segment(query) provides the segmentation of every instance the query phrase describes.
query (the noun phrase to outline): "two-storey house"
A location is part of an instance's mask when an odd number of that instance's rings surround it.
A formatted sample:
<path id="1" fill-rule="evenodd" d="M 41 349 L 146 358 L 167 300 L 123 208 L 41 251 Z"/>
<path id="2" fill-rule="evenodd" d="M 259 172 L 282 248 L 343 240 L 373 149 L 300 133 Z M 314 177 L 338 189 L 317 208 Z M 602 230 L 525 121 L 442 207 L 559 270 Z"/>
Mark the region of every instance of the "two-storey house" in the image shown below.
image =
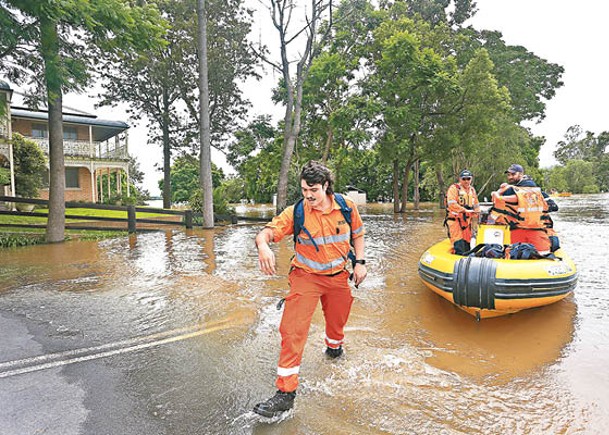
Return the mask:
<path id="1" fill-rule="evenodd" d="M 122 185 L 121 180 L 128 176 L 128 131 L 129 125 L 121 121 L 104 120 L 82 112 L 63 109 L 63 141 L 65 168 L 65 201 L 73 201 L 100 202 L 110 195 L 110 179 L 115 177 L 118 188 Z M 11 195 L 20 195 L 15 191 L 14 182 L 15 170 L 10 139 L 15 132 L 37 143 L 48 159 L 49 151 L 48 126 L 48 112 L 44 110 L 34 110 L 12 104 L 13 91 L 7 83 L 0 80 L 0 102 L 5 108 L 0 113 L 0 166 L 10 170 L 10 184 L 0 187 L 0 194 Z M 48 185 L 39 192 L 40 198 L 49 199 Z"/>

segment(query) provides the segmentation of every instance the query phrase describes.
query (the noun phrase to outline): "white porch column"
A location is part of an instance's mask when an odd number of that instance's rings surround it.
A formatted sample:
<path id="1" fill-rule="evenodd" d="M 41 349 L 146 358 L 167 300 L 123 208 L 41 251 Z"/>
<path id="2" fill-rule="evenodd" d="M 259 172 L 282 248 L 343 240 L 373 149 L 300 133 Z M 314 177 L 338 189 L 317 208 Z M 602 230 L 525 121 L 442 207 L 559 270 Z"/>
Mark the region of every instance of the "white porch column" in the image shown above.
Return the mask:
<path id="1" fill-rule="evenodd" d="M 121 172 L 119 169 L 116 173 L 117 191 L 118 194 L 122 194 Z"/>
<path id="2" fill-rule="evenodd" d="M 110 168 L 107 168 L 107 176 L 108 174 L 107 183 L 107 198 L 110 199 L 111 197 L 111 179 L 110 181 L 111 176 L 111 172 Z"/>
<path id="3" fill-rule="evenodd" d="M 8 143 L 9 149 L 9 156 L 10 170 L 11 196 L 15 196 L 15 179 L 14 168 L 13 147 L 12 142 L 10 139 Z M 10 125 L 9 127 L 9 134 L 10 132 Z M 12 139 L 12 136 L 8 136 L 11 137 Z"/>
<path id="4" fill-rule="evenodd" d="M 126 181 L 127 187 L 127 195 L 129 198 L 130 194 L 130 190 L 129 175 L 129 168 L 127 165 L 126 171 L 127 183 Z"/>
<path id="5" fill-rule="evenodd" d="M 95 153 L 94 149 L 93 140 L 92 125 L 89 125 L 89 146 L 90 158 L 91 158 L 95 157 Z"/>
<path id="6" fill-rule="evenodd" d="M 93 203 L 97 203 L 96 193 L 95 172 L 94 168 L 92 163 L 90 163 L 90 172 L 91 192 L 91 198 Z"/>

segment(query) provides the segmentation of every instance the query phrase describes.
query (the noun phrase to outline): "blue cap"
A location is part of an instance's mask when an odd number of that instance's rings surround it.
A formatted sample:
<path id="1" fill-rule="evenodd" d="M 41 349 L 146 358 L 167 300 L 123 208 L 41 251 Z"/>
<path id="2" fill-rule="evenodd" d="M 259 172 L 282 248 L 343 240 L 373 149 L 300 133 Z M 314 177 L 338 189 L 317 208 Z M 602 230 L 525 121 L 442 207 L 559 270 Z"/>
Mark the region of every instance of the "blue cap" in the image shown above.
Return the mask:
<path id="1" fill-rule="evenodd" d="M 517 172 L 524 173 L 524 171 L 523 166 L 522 166 L 518 164 L 511 164 L 509 168 L 504 172 L 505 174 L 509 173 L 513 173 Z"/>
<path id="2" fill-rule="evenodd" d="M 474 176 L 473 175 L 469 170 L 466 169 L 460 172 L 462 173 L 459 174 L 459 178 L 470 177 L 470 178 Z"/>

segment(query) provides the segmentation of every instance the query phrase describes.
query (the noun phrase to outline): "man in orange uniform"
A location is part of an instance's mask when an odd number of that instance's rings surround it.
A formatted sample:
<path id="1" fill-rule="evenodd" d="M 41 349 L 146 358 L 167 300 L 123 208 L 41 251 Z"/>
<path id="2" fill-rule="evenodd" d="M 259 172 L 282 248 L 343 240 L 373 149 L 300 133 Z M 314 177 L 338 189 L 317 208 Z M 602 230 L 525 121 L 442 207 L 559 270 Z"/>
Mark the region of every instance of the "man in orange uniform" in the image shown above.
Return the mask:
<path id="1" fill-rule="evenodd" d="M 329 169 L 317 162 L 311 161 L 303 167 L 300 177 L 301 188 L 304 199 L 304 226 L 296 238 L 295 251 L 289 274 L 290 291 L 285 300 L 285 306 L 279 330 L 282 337 L 281 349 L 277 371 L 276 386 L 278 390 L 273 397 L 255 406 L 254 412 L 267 417 L 273 417 L 292 408 L 298 384 L 298 374 L 311 320 L 319 300 L 321 300 L 326 327 L 326 356 L 337 359 L 343 352 L 344 327 L 350 312 L 353 299 L 348 282 L 350 274 L 346 268 L 352 240 L 355 256 L 353 280 L 356 286 L 362 283 L 367 274 L 364 257 L 364 229 L 362 220 L 353 201 L 345 196 L 344 200 L 351 211 L 351 226 L 346 220 L 333 192 L 333 176 Z M 284 237 L 294 233 L 294 222 L 295 206 L 290 206 L 272 220 L 256 237 L 260 269 L 267 275 L 274 275 L 276 271 L 275 255 L 269 246 L 269 242 L 278 242 Z"/>
<path id="2" fill-rule="evenodd" d="M 505 172 L 508 183 L 503 183 L 497 191 L 492 192 L 493 204 L 492 212 L 498 222 L 505 222 L 510 226 L 512 243 L 530 243 L 541 253 L 547 253 L 551 251 L 551 241 L 548 234 L 548 212 L 558 211 L 558 207 L 546 193 L 542 191 L 530 177 L 524 174 L 524 168 L 518 164 L 512 164 Z M 553 231 L 551 236 L 556 237 Z"/>
<path id="3" fill-rule="evenodd" d="M 448 190 L 446 196 L 446 213 L 445 224 L 448 229 L 448 236 L 453 244 L 454 250 L 456 255 L 461 255 L 470 250 L 470 243 L 472 236 L 472 221 L 476 217 L 479 210 L 479 204 L 476 192 L 472 184 L 473 174 L 468 170 L 463 170 L 459 176 L 459 182 L 451 185 Z"/>

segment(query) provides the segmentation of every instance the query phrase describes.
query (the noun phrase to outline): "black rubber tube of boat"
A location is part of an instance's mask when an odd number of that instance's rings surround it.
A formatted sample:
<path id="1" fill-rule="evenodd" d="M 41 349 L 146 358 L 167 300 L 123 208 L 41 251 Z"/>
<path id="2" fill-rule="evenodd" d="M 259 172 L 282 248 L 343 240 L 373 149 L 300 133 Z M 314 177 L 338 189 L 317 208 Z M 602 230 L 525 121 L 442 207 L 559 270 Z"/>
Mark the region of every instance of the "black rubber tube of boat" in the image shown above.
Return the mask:
<path id="1" fill-rule="evenodd" d="M 466 257 L 455 262 L 454 273 L 454 280 L 453 297 L 454 303 L 462 306 L 479 308 L 484 309 L 495 309 L 495 281 L 497 265 L 496 262 L 488 258 Z"/>

